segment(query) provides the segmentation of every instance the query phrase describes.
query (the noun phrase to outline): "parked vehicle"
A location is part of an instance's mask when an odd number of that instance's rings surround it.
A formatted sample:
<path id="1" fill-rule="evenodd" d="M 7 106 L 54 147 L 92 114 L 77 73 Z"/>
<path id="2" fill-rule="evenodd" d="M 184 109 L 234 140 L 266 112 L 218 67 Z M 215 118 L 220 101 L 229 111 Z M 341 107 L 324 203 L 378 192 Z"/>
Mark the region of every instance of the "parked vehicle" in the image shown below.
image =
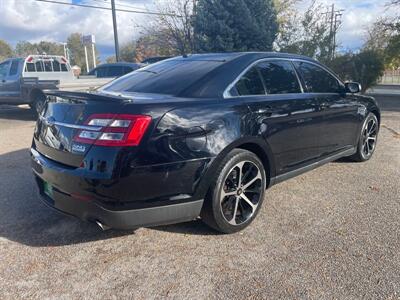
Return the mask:
<path id="1" fill-rule="evenodd" d="M 94 76 L 98 78 L 116 78 L 136 70 L 140 68 L 142 66 L 141 64 L 124 62 L 119 62 L 117 63 L 112 63 L 102 64 L 91 70 L 88 74 Z"/>
<path id="2" fill-rule="evenodd" d="M 50 206 L 85 220 L 96 222 L 102 227 L 125 228 L 157 225 L 191 220 L 199 216 L 210 226 L 224 233 L 236 232 L 248 226 L 259 212 L 267 188 L 329 162 L 345 157 L 358 161 L 365 161 L 371 158 L 375 149 L 380 121 L 380 111 L 374 98 L 358 95 L 361 86 L 356 83 L 344 83 L 328 69 L 316 61 L 306 57 L 279 53 L 231 53 L 194 55 L 176 58 L 145 67 L 109 83 L 93 93 L 78 93 L 56 92 L 49 94 L 49 99 L 37 122 L 31 150 L 33 170 L 43 199 Z"/>
<path id="3" fill-rule="evenodd" d="M 76 79 L 72 72 L 68 62 L 63 56 L 39 55 L 31 55 L 25 58 L 14 58 L 6 60 L 0 63 L 0 104 L 12 104 L 16 105 L 25 104 L 29 104 L 33 110 L 37 112 L 41 110 L 44 104 L 46 98 L 44 92 L 47 90 L 84 90 L 96 88 L 110 81 L 112 79 L 100 79 L 94 78 Z"/>
<path id="4" fill-rule="evenodd" d="M 171 58 L 172 57 L 161 56 L 157 56 L 155 57 L 151 57 L 144 59 L 141 63 L 141 64 L 146 65 L 152 64 L 157 62 Z"/>

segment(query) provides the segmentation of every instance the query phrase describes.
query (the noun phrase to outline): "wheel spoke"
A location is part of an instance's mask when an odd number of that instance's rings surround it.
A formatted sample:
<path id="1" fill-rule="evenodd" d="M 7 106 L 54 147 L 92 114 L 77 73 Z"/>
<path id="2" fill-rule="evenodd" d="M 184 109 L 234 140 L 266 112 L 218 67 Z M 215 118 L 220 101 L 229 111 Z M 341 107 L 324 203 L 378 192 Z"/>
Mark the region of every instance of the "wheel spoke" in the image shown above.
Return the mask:
<path id="1" fill-rule="evenodd" d="M 234 210 L 232 219 L 229 222 L 230 224 L 235 225 L 237 224 L 236 220 L 236 216 L 239 202 L 239 197 L 236 197 Z"/>
<path id="2" fill-rule="evenodd" d="M 373 137 L 369 136 L 368 139 L 369 140 L 375 141 L 376 139 L 376 137 Z"/>
<path id="3" fill-rule="evenodd" d="M 229 196 L 236 195 L 237 192 L 235 191 L 228 192 L 222 191 L 221 194 L 221 202 L 225 197 Z"/>
<path id="4" fill-rule="evenodd" d="M 237 185 L 237 187 L 240 187 L 241 185 L 242 177 L 243 167 L 245 162 L 240 162 L 242 163 L 237 164 L 237 166 L 239 169 L 239 175 Z"/>
<path id="5" fill-rule="evenodd" d="M 241 194 L 240 197 L 242 199 L 250 205 L 252 209 L 252 212 L 253 214 L 257 206 L 256 204 L 255 206 L 245 194 Z"/>
<path id="6" fill-rule="evenodd" d="M 252 185 L 255 181 L 259 179 L 261 180 L 261 175 L 259 170 L 257 170 L 257 175 L 247 183 L 244 186 L 243 184 L 243 189 L 245 190 Z"/>

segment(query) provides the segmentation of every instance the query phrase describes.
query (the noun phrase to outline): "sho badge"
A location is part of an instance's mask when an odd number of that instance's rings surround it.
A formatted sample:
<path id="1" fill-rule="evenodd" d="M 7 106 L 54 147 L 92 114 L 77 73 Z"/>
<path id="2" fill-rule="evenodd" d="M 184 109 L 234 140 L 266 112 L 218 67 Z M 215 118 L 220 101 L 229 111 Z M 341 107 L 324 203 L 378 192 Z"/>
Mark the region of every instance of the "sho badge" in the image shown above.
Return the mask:
<path id="1" fill-rule="evenodd" d="M 73 144 L 75 145 L 72 145 L 72 152 L 75 152 L 82 153 L 86 151 L 86 147 L 82 145 L 77 144 Z"/>

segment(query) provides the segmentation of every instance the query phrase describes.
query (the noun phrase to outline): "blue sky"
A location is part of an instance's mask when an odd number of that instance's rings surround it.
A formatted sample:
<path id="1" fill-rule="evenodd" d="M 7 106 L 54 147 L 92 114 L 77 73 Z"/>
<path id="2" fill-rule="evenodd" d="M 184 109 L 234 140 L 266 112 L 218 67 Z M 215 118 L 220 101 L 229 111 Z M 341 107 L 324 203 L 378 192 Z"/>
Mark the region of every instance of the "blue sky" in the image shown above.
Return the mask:
<path id="1" fill-rule="evenodd" d="M 64 42 L 69 34 L 76 32 L 95 35 L 98 48 L 102 59 L 113 54 L 114 50 L 111 12 L 109 11 L 38 2 L 34 0 L 0 0 L 0 10 L 2 14 L 0 21 L 0 39 L 4 39 L 14 45 L 19 41 L 26 40 L 33 42 L 45 40 Z M 337 8 L 344 9 L 343 22 L 338 38 L 342 50 L 355 50 L 361 47 L 365 40 L 365 31 L 378 17 L 395 13 L 384 6 L 386 0 L 320 0 L 321 3 L 328 6 L 334 3 Z M 153 16 L 118 12 L 118 29 L 121 45 L 140 36 L 140 27 L 152 21 Z M 174 0 L 116 0 L 117 8 L 147 10 L 155 10 L 154 1 L 172 2 Z M 56 0 L 61 2 L 82 3 L 98 6 L 110 6 L 110 0 Z M 302 0 L 297 6 L 299 10 L 304 10 L 309 4 L 311 0 Z"/>

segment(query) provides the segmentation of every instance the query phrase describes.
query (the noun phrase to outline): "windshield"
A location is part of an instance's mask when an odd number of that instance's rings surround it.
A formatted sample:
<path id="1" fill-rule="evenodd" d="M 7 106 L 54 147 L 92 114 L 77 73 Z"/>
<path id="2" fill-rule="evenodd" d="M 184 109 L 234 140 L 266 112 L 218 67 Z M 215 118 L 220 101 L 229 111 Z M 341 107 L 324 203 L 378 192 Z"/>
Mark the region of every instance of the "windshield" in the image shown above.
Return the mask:
<path id="1" fill-rule="evenodd" d="M 0 63 L 0 77 L 6 77 L 8 73 L 9 65 L 10 62 L 8 61 L 6 62 Z"/>
<path id="2" fill-rule="evenodd" d="M 124 76 L 107 84 L 100 89 L 99 91 L 125 93 L 150 93 L 165 94 L 177 96 L 186 89 L 223 63 L 221 61 L 213 60 L 191 60 L 187 58 L 182 59 L 174 59 L 160 62 L 135 71 Z"/>

